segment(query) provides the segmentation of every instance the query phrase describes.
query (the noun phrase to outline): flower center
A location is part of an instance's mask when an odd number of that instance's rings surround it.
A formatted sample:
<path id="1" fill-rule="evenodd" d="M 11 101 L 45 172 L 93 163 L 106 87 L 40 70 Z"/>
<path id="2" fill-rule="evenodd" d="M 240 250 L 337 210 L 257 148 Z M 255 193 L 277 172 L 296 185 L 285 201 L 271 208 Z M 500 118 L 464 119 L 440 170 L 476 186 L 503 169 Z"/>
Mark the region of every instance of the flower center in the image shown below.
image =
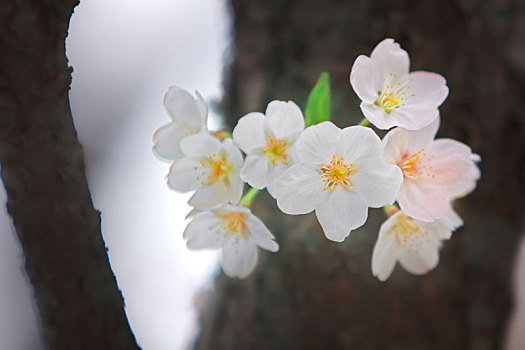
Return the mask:
<path id="1" fill-rule="evenodd" d="M 403 215 L 399 215 L 391 229 L 395 233 L 398 240 L 401 245 L 410 248 L 417 244 L 416 242 L 420 239 L 425 240 L 429 240 L 430 234 L 416 223 L 414 220 L 407 216 L 402 214 Z"/>
<path id="2" fill-rule="evenodd" d="M 219 155 L 213 154 L 207 158 L 201 161 L 201 165 L 207 167 L 209 170 L 207 178 L 207 182 L 209 185 L 213 185 L 218 182 L 222 181 L 227 184 L 229 184 L 230 177 L 234 169 L 233 165 L 228 161 L 226 153 L 222 150 Z"/>
<path id="3" fill-rule="evenodd" d="M 244 236 L 248 235 L 248 229 L 246 223 L 246 218 L 245 214 L 236 212 L 225 212 L 227 213 L 220 214 L 219 217 L 221 221 L 222 227 L 225 233 L 240 236 Z"/>
<path id="4" fill-rule="evenodd" d="M 387 77 L 383 89 L 378 91 L 378 97 L 375 102 L 377 106 L 384 110 L 387 115 L 391 114 L 393 111 L 405 105 L 405 99 L 407 96 L 407 90 L 412 88 L 407 84 L 414 79 L 407 79 L 404 83 L 398 82 L 393 82 L 396 78 L 396 74 L 390 73 Z M 416 95 L 411 93 L 410 97 L 414 97 Z"/>
<path id="5" fill-rule="evenodd" d="M 435 178 L 435 174 L 431 172 L 433 168 L 432 166 L 428 167 L 426 165 L 422 164 L 422 160 L 426 158 L 426 160 L 430 160 L 434 157 L 432 155 L 428 156 L 422 148 L 414 154 L 406 153 L 397 163 L 403 173 L 404 177 L 410 179 L 419 180 L 423 175 Z"/>
<path id="6" fill-rule="evenodd" d="M 321 164 L 321 177 L 323 180 L 324 186 L 323 191 L 328 189 L 332 191 L 338 186 L 341 185 L 345 188 L 348 188 L 352 186 L 350 179 L 350 175 L 354 172 L 353 164 L 345 165 L 343 157 L 336 157 L 335 154 L 329 164 Z"/>
<path id="7" fill-rule="evenodd" d="M 286 139 L 277 139 L 270 133 L 266 133 L 266 147 L 262 147 L 260 150 L 261 152 L 268 160 L 274 166 L 281 162 L 282 163 L 287 164 L 289 160 L 288 161 L 288 156 L 287 151 L 290 146 L 290 142 Z"/>

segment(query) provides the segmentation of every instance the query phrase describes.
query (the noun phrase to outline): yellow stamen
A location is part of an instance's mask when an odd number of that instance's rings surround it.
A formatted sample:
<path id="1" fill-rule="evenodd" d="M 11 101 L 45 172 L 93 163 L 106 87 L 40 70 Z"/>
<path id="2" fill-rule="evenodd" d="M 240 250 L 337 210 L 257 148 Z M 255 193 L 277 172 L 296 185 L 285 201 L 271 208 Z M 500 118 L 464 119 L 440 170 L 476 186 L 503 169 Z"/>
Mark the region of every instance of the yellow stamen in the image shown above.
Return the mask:
<path id="1" fill-rule="evenodd" d="M 225 184 L 229 185 L 231 175 L 234 169 L 233 165 L 229 162 L 226 153 L 222 150 L 219 155 L 214 154 L 205 159 L 201 161 L 201 165 L 209 168 L 209 171 L 207 179 L 207 184 L 212 185 L 222 180 Z"/>
<path id="2" fill-rule="evenodd" d="M 421 149 L 414 154 L 412 153 L 407 153 L 396 163 L 402 171 L 405 178 L 419 180 L 422 176 L 426 176 L 435 178 L 436 177 L 433 171 L 433 167 L 431 166 L 427 168 L 427 165 L 422 164 L 425 159 L 425 163 L 433 159 L 433 155 L 427 155 L 423 149 Z"/>
<path id="3" fill-rule="evenodd" d="M 411 78 L 401 85 L 401 82 L 396 82 L 394 85 L 393 82 L 396 78 L 396 74 L 390 73 L 387 77 L 383 90 L 378 91 L 378 97 L 375 102 L 377 106 L 384 110 L 387 115 L 391 114 L 394 110 L 405 105 L 406 92 L 405 90 L 412 88 L 407 84 L 414 79 Z M 416 95 L 411 93 L 410 97 L 414 97 Z"/>
<path id="4" fill-rule="evenodd" d="M 287 151 L 290 146 L 290 142 L 286 139 L 277 139 L 270 133 L 266 133 L 266 147 L 262 147 L 260 150 L 263 155 L 268 158 L 269 162 L 274 166 L 281 162 L 282 163 L 287 164 L 289 160 L 288 157 Z"/>
<path id="5" fill-rule="evenodd" d="M 324 186 L 323 191 L 328 189 L 332 191 L 338 186 L 341 185 L 345 188 L 349 188 L 353 185 L 350 180 L 350 176 L 354 171 L 353 164 L 345 165 L 343 157 L 336 157 L 335 154 L 329 164 L 321 164 L 321 177 L 323 180 Z"/>
<path id="6" fill-rule="evenodd" d="M 222 227 L 225 233 L 233 235 L 243 236 L 247 236 L 249 232 L 246 223 L 246 215 L 242 213 L 236 212 L 225 212 L 218 215 L 221 221 Z"/>
<path id="7" fill-rule="evenodd" d="M 397 218 L 391 229 L 391 232 L 394 232 L 400 244 L 405 247 L 410 249 L 415 243 L 415 239 L 421 243 L 421 239 L 425 241 L 430 239 L 430 235 L 428 231 L 424 230 L 421 226 L 418 225 L 416 221 L 405 215 L 401 213 Z"/>

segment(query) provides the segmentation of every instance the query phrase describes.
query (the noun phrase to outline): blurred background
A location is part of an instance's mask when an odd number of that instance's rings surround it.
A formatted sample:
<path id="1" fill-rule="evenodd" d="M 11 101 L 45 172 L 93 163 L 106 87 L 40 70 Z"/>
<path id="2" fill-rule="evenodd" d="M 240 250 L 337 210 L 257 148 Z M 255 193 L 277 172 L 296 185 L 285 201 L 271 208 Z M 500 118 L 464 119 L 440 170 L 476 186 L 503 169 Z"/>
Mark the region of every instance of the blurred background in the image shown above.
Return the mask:
<path id="1" fill-rule="evenodd" d="M 525 194 L 525 14 L 522 0 L 374 1 L 242 0 L 82 0 L 71 20 L 66 52 L 74 69 L 70 98 L 74 119 L 87 164 L 87 175 L 95 207 L 102 211 L 102 228 L 112 267 L 126 303 L 126 313 L 139 345 L 146 349 L 470 349 L 525 349 L 525 254 L 518 259 L 521 269 L 513 269 L 525 223 L 522 201 Z M 422 277 L 412 276 L 398 267 L 388 282 L 380 283 L 370 274 L 370 257 L 378 228 L 384 218 L 381 210 L 373 210 L 366 225 L 341 244 L 326 241 L 313 215 L 294 217 L 280 213 L 272 199 L 263 192 L 252 209 L 276 235 L 282 250 L 274 256 L 263 252 L 256 272 L 245 281 L 229 280 L 218 270 L 216 252 L 188 252 L 182 239 L 189 196 L 168 191 L 164 178 L 170 166 L 155 159 L 150 150 L 154 130 L 170 121 L 162 106 L 162 96 L 170 84 L 202 93 L 211 106 L 210 129 L 231 128 L 239 117 L 251 111 L 263 111 L 270 99 L 293 100 L 303 109 L 309 92 L 322 70 L 331 73 L 334 121 L 340 128 L 360 121 L 359 103 L 347 80 L 353 61 L 360 54 L 369 54 L 374 46 L 385 37 L 393 37 L 410 53 L 412 70 L 430 70 L 446 76 L 451 93 L 441 108 L 442 124 L 438 136 L 457 139 L 470 145 L 481 157 L 482 177 L 474 194 L 457 202 L 456 208 L 466 224 L 443 246 L 439 268 Z M 0 334 L 6 349 L 42 349 L 38 318 L 32 298 L 32 290 L 23 271 L 23 256 L 5 211 L 1 216 Z"/>

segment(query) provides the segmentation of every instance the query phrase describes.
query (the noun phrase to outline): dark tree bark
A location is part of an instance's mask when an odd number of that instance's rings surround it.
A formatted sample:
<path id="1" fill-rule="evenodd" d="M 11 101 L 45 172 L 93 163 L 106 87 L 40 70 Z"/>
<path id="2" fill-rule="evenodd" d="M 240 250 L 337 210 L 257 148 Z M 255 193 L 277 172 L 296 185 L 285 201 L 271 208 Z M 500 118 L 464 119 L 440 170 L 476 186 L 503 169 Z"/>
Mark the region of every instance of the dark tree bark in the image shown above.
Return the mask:
<path id="1" fill-rule="evenodd" d="M 65 39 L 71 14 L 79 0 L 1 0 L 0 5 L 0 156 L 3 180 L 8 196 L 8 210 L 11 215 L 24 252 L 27 272 L 33 285 L 48 347 L 54 349 L 130 349 L 137 348 L 123 309 L 123 301 L 110 267 L 100 229 L 100 213 L 93 207 L 84 172 L 83 157 L 71 116 L 68 95 L 72 69 L 68 66 L 65 54 Z"/>
<path id="2" fill-rule="evenodd" d="M 378 282 L 370 273 L 370 257 L 379 226 L 385 218 L 380 210 L 372 210 L 365 226 L 353 232 L 344 243 L 332 243 L 325 238 L 313 215 L 296 217 L 281 214 L 269 196 L 261 195 L 253 209 L 277 236 L 282 249 L 275 255 L 264 253 L 254 274 L 245 281 L 232 280 L 220 274 L 216 280 L 216 289 L 202 316 L 202 332 L 196 344 L 197 349 L 496 349 L 500 346 L 511 305 L 510 274 L 518 239 L 524 223 L 523 200 L 525 193 L 525 53 L 524 2 L 519 0 L 489 1 L 458 0 L 430 1 L 251 0 L 232 0 L 236 57 L 229 69 L 223 106 L 231 127 L 241 115 L 254 111 L 263 111 L 271 99 L 294 100 L 304 108 L 307 95 L 321 71 L 329 71 L 333 82 L 333 113 L 336 124 L 342 127 L 359 122 L 362 117 L 357 99 L 348 82 L 351 65 L 359 54 L 369 54 L 373 47 L 385 37 L 394 37 L 411 55 L 412 69 L 439 72 L 447 78 L 451 93 L 441 109 L 442 124 L 438 137 L 451 137 L 466 143 L 482 156 L 482 178 L 473 194 L 457 201 L 456 206 L 465 223 L 442 248 L 440 266 L 423 277 L 410 275 L 398 266 L 387 283 Z"/>

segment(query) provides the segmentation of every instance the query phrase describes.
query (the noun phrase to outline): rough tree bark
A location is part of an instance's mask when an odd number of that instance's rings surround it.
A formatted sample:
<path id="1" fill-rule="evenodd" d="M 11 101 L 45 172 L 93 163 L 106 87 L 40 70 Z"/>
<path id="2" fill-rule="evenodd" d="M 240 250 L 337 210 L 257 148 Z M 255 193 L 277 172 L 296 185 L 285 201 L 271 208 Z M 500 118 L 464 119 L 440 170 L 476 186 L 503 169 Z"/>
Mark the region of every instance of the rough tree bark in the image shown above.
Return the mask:
<path id="1" fill-rule="evenodd" d="M 364 228 L 354 231 L 344 243 L 328 242 L 313 215 L 297 217 L 282 215 L 268 195 L 262 195 L 253 209 L 276 235 L 281 247 L 279 254 L 262 253 L 256 272 L 245 281 L 229 279 L 222 275 L 217 277 L 215 291 L 202 313 L 202 332 L 196 343 L 196 349 L 495 349 L 500 348 L 511 303 L 510 274 L 517 241 L 524 225 L 523 200 L 525 193 L 525 49 L 524 3 L 518 0 L 490 1 L 459 0 L 429 1 L 251 0 L 232 0 L 236 57 L 229 69 L 223 106 L 230 125 L 247 112 L 262 111 L 271 99 L 293 100 L 304 107 L 307 95 L 321 71 L 330 71 L 332 79 L 335 123 L 342 127 L 360 121 L 359 103 L 349 85 L 348 76 L 353 61 L 360 54 L 369 54 L 374 45 L 387 36 L 397 39 L 412 57 L 412 69 L 439 72 L 447 78 L 451 94 L 442 107 L 442 124 L 439 135 L 467 142 L 481 157 L 482 178 L 473 194 L 457 202 L 456 207 L 466 224 L 443 246 L 439 268 L 422 277 L 410 275 L 398 267 L 388 282 L 380 283 L 370 274 L 370 256 L 383 213 L 373 210 Z"/>
<path id="2" fill-rule="evenodd" d="M 73 124 L 68 98 L 71 73 L 65 54 L 65 39 L 71 14 L 79 0 L 1 0 L 0 5 L 0 156 L 3 180 L 8 196 L 8 210 L 11 215 L 24 252 L 27 272 L 33 285 L 48 347 L 54 349 L 132 349 L 137 347 L 123 309 L 123 301 L 110 267 L 100 229 L 100 213 L 93 207 L 85 176 L 82 153 Z"/>

